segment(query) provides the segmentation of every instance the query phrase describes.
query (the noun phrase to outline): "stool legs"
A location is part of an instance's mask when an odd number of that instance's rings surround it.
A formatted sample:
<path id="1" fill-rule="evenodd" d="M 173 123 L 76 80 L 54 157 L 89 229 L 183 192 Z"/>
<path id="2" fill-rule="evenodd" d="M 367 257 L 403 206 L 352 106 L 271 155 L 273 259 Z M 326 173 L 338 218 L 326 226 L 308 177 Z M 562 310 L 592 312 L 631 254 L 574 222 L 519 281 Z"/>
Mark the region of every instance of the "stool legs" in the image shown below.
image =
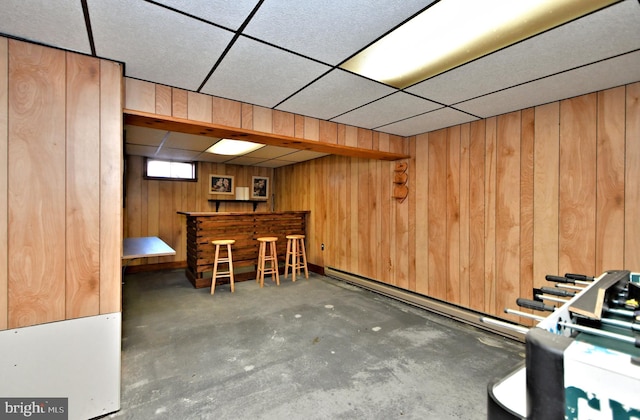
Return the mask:
<path id="1" fill-rule="evenodd" d="M 296 274 L 301 274 L 301 269 L 304 268 L 305 276 L 308 280 L 308 273 L 306 253 L 304 242 L 304 237 L 299 237 L 299 235 L 292 235 L 287 237 L 288 240 L 287 245 L 287 251 L 285 263 L 285 277 L 287 276 L 289 267 L 291 267 L 292 281 L 296 282 Z"/>
<path id="2" fill-rule="evenodd" d="M 221 244 L 215 244 L 215 253 L 213 265 L 212 281 L 211 286 L 211 295 L 215 294 L 216 278 L 229 277 L 230 281 L 230 286 L 232 294 L 235 291 L 234 282 L 233 263 L 232 258 L 231 243 L 225 243 L 221 245 L 226 245 L 227 257 L 220 257 L 220 248 Z M 228 271 L 218 271 L 218 265 L 224 263 L 228 264 Z"/>
<path id="3" fill-rule="evenodd" d="M 260 284 L 260 288 L 264 286 L 264 278 L 265 274 L 270 274 L 278 286 L 280 285 L 279 278 L 277 257 L 276 248 L 276 240 L 259 238 L 259 252 L 256 281 Z M 266 263 L 270 262 L 268 269 Z"/>

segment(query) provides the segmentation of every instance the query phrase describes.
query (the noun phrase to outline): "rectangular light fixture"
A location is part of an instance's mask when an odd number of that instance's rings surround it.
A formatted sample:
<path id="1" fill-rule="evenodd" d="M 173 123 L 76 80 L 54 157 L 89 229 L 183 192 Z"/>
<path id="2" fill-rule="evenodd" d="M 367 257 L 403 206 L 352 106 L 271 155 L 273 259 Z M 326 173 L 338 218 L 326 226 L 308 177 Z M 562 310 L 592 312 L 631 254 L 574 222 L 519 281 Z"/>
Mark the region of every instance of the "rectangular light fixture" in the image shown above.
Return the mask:
<path id="1" fill-rule="evenodd" d="M 216 143 L 206 150 L 206 152 L 215 154 L 224 155 L 228 155 L 237 156 L 246 154 L 265 146 L 264 144 L 260 144 L 247 141 L 234 140 L 230 139 L 222 139 Z"/>
<path id="2" fill-rule="evenodd" d="M 426 10 L 342 64 L 341 68 L 401 89 L 555 27 L 602 8 L 620 1 L 619 0 L 441 0 Z"/>

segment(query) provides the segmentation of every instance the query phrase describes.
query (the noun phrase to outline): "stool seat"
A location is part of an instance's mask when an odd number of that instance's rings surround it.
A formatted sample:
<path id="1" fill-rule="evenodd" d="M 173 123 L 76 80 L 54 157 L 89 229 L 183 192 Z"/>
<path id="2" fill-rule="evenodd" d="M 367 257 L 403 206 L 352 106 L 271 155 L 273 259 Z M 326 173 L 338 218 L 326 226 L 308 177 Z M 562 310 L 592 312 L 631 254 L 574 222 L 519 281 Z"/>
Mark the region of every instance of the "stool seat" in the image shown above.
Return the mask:
<path id="1" fill-rule="evenodd" d="M 229 277 L 231 292 L 234 292 L 234 278 L 231 245 L 235 243 L 235 240 L 231 239 L 223 239 L 219 240 L 213 240 L 212 243 L 215 246 L 214 257 L 211 290 L 211 295 L 215 293 L 216 279 L 225 277 Z M 218 265 L 227 263 L 229 269 L 226 271 L 219 271 Z M 220 247 L 226 247 L 226 257 L 220 257 Z"/>
<path id="2" fill-rule="evenodd" d="M 278 287 L 280 283 L 279 281 L 278 264 L 277 260 L 276 245 L 277 237 L 267 236 L 269 237 L 261 237 L 257 238 L 259 245 L 259 250 L 256 281 L 259 282 L 261 289 L 264 285 L 264 278 L 265 274 L 270 274 L 273 280 L 275 277 L 275 281 Z M 267 267 L 267 262 L 269 262 L 269 266 Z M 269 252 L 266 252 L 268 248 Z"/>
<path id="3" fill-rule="evenodd" d="M 287 243 L 287 248 L 285 262 L 285 274 L 284 272 L 285 279 L 288 274 L 288 269 L 291 268 L 292 277 L 292 281 L 296 282 L 296 273 L 301 274 L 301 269 L 304 269 L 305 276 L 308 280 L 308 273 L 306 252 L 304 243 L 305 235 L 297 234 L 286 235 Z"/>

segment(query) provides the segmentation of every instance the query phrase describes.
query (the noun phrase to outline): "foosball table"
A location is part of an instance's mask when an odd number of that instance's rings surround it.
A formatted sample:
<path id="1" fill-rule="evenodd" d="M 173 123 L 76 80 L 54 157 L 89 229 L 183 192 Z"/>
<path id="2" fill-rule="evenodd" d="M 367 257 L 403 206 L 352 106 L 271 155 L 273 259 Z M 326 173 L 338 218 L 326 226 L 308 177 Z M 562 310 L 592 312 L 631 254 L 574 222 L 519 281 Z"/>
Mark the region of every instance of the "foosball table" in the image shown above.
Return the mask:
<path id="1" fill-rule="evenodd" d="M 533 288 L 533 299 L 519 298 L 516 303 L 522 308 L 532 309 L 534 313 L 505 308 L 505 312 L 536 320 L 536 326 L 525 331 L 526 362 L 506 376 L 490 383 L 488 387 L 488 419 L 640 419 L 640 286 L 640 274 L 624 270 L 612 270 L 595 277 L 568 273 L 563 276 L 545 276 L 548 281 L 555 283 L 553 287 Z M 506 325 L 501 321 L 483 318 L 482 322 Z"/>

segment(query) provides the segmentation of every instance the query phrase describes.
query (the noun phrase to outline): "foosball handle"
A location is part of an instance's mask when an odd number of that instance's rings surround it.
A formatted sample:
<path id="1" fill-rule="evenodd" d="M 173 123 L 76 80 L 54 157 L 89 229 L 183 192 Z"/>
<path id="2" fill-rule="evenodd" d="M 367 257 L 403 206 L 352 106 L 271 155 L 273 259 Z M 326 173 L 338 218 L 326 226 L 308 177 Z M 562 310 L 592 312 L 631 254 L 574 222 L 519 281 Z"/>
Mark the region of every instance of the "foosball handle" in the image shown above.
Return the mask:
<path id="1" fill-rule="evenodd" d="M 574 280 L 589 281 L 593 281 L 594 279 L 594 277 L 589 276 L 581 274 L 567 273 L 565 275 L 566 278 Z"/>
<path id="2" fill-rule="evenodd" d="M 553 306 L 547 305 L 542 302 L 523 298 L 516 299 L 516 304 L 521 307 L 534 310 L 541 311 L 545 311 L 552 312 L 556 309 Z"/>
<path id="3" fill-rule="evenodd" d="M 559 283 L 566 283 L 575 284 L 575 280 L 560 276 L 550 275 L 546 275 L 545 278 L 547 281 Z"/>

